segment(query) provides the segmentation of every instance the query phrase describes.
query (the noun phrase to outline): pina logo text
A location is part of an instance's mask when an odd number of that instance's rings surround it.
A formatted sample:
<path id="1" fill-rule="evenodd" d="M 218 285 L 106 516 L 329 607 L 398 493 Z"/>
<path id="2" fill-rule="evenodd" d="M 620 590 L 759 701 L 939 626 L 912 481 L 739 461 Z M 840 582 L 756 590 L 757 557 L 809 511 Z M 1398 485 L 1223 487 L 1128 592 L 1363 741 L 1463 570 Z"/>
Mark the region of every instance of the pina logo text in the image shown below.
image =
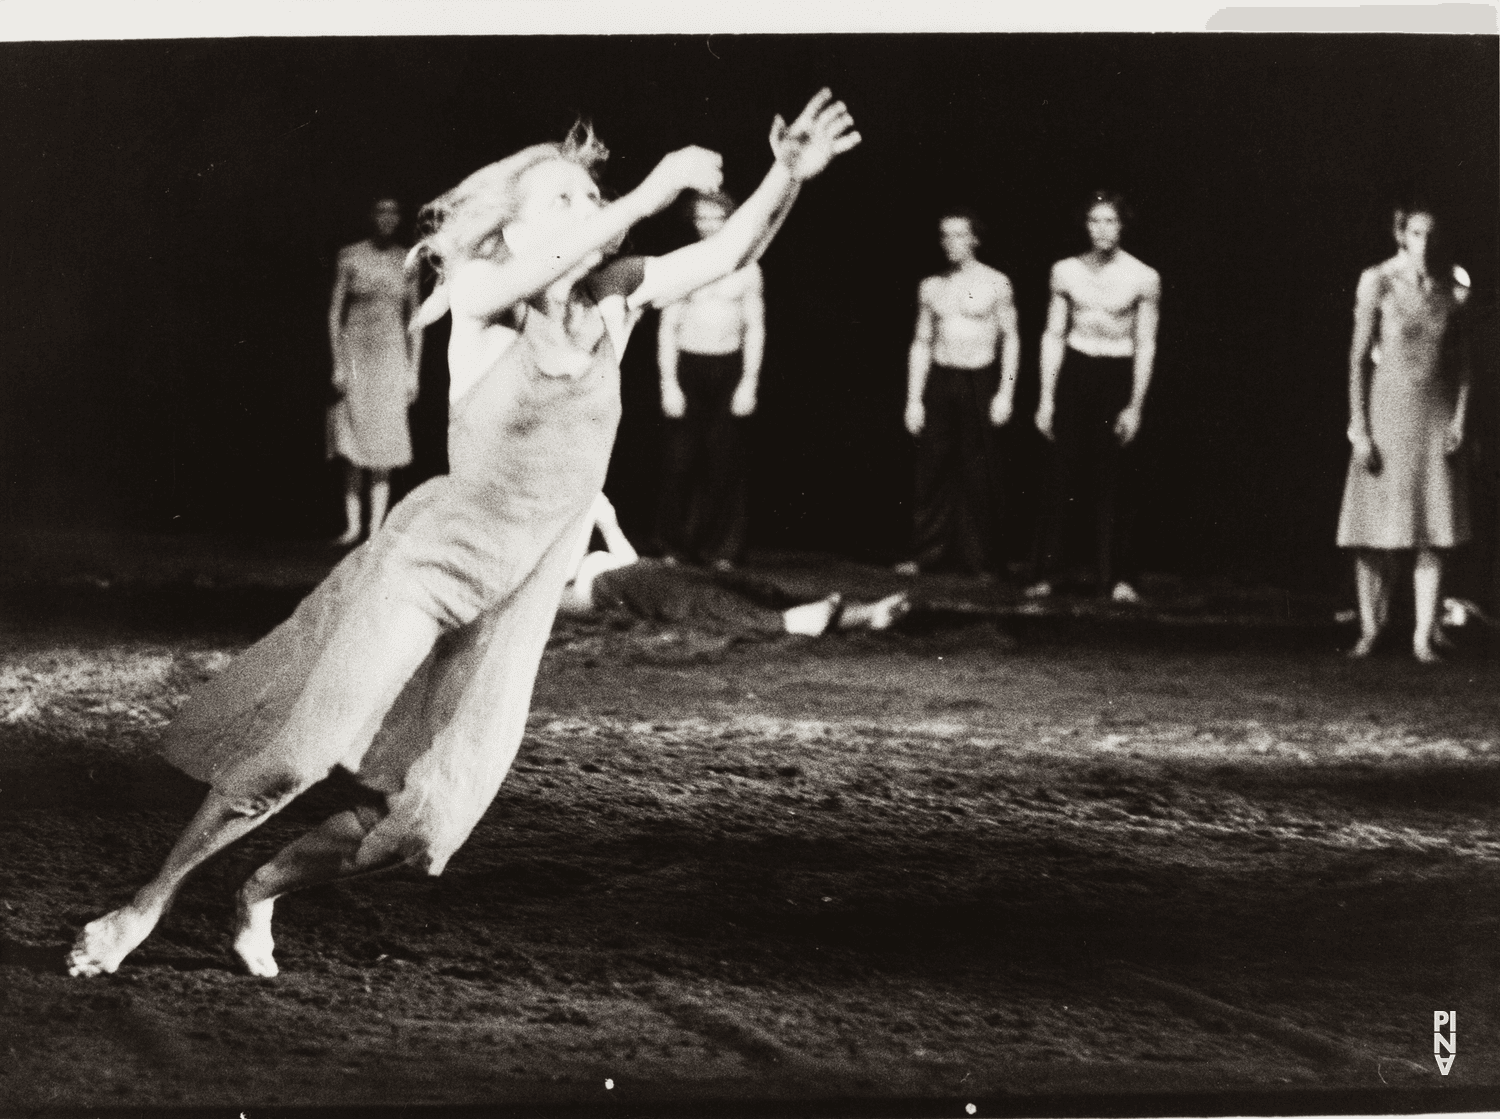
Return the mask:
<path id="1" fill-rule="evenodd" d="M 1456 1057 L 1456 1011 L 1434 1011 L 1433 1016 L 1434 1042 L 1435 1061 L 1442 1076 L 1447 1076 Z"/>

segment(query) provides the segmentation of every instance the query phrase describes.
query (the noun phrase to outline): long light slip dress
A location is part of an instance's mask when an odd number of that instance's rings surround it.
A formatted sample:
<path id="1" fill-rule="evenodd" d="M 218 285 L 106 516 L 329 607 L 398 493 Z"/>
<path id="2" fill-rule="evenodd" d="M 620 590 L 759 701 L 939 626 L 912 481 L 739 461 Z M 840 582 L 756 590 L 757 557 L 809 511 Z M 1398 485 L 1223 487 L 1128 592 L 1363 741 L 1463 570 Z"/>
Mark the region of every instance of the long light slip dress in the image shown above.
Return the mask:
<path id="1" fill-rule="evenodd" d="M 405 315 L 410 290 L 399 250 L 384 254 L 365 241 L 340 250 L 340 268 L 347 272 L 347 300 L 342 334 L 347 364 L 343 396 L 327 410 L 327 456 L 343 458 L 357 467 L 387 470 L 410 464 L 412 457 L 408 417 L 409 398 L 417 375 L 410 362 Z"/>
<path id="2" fill-rule="evenodd" d="M 1445 453 L 1445 437 L 1455 413 L 1458 380 L 1455 375 L 1462 339 L 1454 335 L 1462 288 L 1448 283 L 1425 291 L 1399 257 L 1369 269 L 1360 278 L 1357 299 L 1376 312 L 1378 356 L 1370 383 L 1368 409 L 1371 436 L 1382 462 L 1377 473 L 1350 459 L 1337 534 L 1339 547 L 1376 549 L 1450 548 L 1468 541 L 1471 535 L 1466 458 Z"/>
<path id="3" fill-rule="evenodd" d="M 302 790 L 340 765 L 385 797 L 389 812 L 367 835 L 362 857 L 402 860 L 438 875 L 492 802 L 520 745 L 537 670 L 579 537 L 588 530 L 592 500 L 602 489 L 620 414 L 619 362 L 631 320 L 623 299 L 642 282 L 643 258 L 622 258 L 593 273 L 583 284 L 592 302 L 580 331 L 598 331 L 591 348 L 581 348 L 562 326 L 533 308 L 523 308 L 517 338 L 454 407 L 449 434 L 451 473 L 425 482 L 398 505 L 378 534 L 343 560 L 288 619 L 193 696 L 169 729 L 164 749 L 168 761 L 238 803 L 255 804 Z M 404 648 L 390 621 L 394 604 L 415 605 L 439 622 L 443 633 L 432 648 Z"/>

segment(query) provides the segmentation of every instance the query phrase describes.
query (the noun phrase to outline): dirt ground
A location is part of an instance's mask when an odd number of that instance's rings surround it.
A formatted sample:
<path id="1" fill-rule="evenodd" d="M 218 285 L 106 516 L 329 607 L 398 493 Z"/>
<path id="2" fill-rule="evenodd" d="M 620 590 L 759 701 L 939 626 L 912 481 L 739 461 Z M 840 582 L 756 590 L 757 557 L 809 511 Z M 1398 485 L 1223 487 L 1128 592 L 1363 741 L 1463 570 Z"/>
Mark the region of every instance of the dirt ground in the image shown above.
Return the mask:
<path id="1" fill-rule="evenodd" d="M 1451 1109 L 1500 1102 L 1500 905 L 1500 662 L 1473 650 L 1433 669 L 1392 654 L 1358 665 L 1336 655 L 1346 638 L 1321 607 L 1259 592 L 1180 587 L 1149 611 L 1025 610 L 1001 591 L 937 579 L 917 592 L 938 607 L 898 633 L 753 643 L 617 617 L 559 625 L 540 675 L 526 743 L 500 798 L 441 879 L 390 876 L 297 894 L 278 905 L 278 979 L 241 976 L 227 951 L 234 889 L 253 867 L 340 802 L 338 782 L 321 787 L 199 873 L 154 937 L 111 978 L 68 979 L 60 964 L 80 924 L 121 903 L 154 869 L 203 791 L 153 757 L 153 743 L 183 695 L 288 610 L 316 557 L 206 570 L 190 556 L 160 578 L 57 561 L 43 580 L 0 571 L 7 622 L 0 653 L 0 1111 L 153 1106 L 528 1104 L 651 1114 L 730 1101 L 774 1114 L 839 1099 L 865 1115 L 902 1101 L 925 1114 L 1130 1111 L 1271 1111 L 1277 1100 L 1321 1101 L 1313 1110 Z M 1458 1011 L 1457 1058 L 1446 1077 L 1433 1061 L 1433 1011 Z M 779 576 L 792 589 L 852 580 L 849 567 L 784 564 Z"/>

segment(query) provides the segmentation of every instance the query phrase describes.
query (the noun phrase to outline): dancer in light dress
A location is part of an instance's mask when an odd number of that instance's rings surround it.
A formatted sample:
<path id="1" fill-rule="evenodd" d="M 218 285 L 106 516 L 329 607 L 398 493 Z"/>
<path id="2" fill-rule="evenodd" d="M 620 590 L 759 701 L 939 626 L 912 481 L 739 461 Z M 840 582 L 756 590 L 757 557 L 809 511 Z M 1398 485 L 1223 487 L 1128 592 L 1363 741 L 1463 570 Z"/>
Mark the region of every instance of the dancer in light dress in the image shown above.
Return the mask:
<path id="1" fill-rule="evenodd" d="M 1365 271 L 1358 282 L 1349 370 L 1351 456 L 1337 534 L 1338 546 L 1354 551 L 1361 634 L 1351 656 L 1368 657 L 1387 622 L 1396 560 L 1405 553 L 1414 556 L 1415 627 L 1412 653 L 1424 663 L 1439 659 L 1432 644 L 1446 641 L 1437 623 L 1445 552 L 1470 539 L 1467 466 L 1462 455 L 1470 391 L 1470 357 L 1461 328 L 1461 313 L 1470 293 L 1468 275 L 1446 258 L 1435 215 L 1425 206 L 1397 210 L 1394 231 L 1399 248 L 1397 255 Z"/>
<path id="2" fill-rule="evenodd" d="M 395 238 L 402 217 L 399 203 L 390 197 L 376 200 L 371 212 L 372 237 L 340 249 L 329 313 L 329 331 L 333 362 L 333 386 L 341 397 L 328 411 L 328 456 L 344 461 L 346 529 L 336 543 L 350 545 L 362 536 L 364 493 L 368 491 L 369 533 L 377 532 L 388 511 L 390 470 L 408 465 L 412 457 L 407 411 L 417 398 L 423 333 L 407 329 L 420 304 L 415 275 L 402 268 L 406 251 Z"/>
<path id="3" fill-rule="evenodd" d="M 722 185 L 721 157 L 697 147 L 668 154 L 635 190 L 606 205 L 591 172 L 607 154 L 590 130 L 576 129 L 563 144 L 539 144 L 480 170 L 426 208 L 418 255 L 433 265 L 438 284 L 413 326 L 419 328 L 451 311 L 450 369 L 467 387 L 454 406 L 450 428 L 450 472 L 413 490 L 370 541 L 350 554 L 285 622 L 193 697 L 169 730 L 167 759 L 213 787 L 156 876 L 131 902 L 84 927 L 67 961 L 73 976 L 113 972 L 159 921 L 190 872 L 340 766 L 382 800 L 339 814 L 285 848 L 241 887 L 234 949 L 253 975 L 275 975 L 271 923 L 274 900 L 293 889 L 404 864 L 436 875 L 467 837 L 497 793 L 522 738 L 534 678 L 576 547 L 604 478 L 620 414 L 619 355 L 644 308 L 665 306 L 760 257 L 802 186 L 860 140 L 846 109 L 824 89 L 789 127 L 778 116 L 770 134 L 775 161 L 763 181 L 716 236 L 660 258 L 611 257 L 635 223 L 667 207 L 683 190 L 714 191 Z"/>

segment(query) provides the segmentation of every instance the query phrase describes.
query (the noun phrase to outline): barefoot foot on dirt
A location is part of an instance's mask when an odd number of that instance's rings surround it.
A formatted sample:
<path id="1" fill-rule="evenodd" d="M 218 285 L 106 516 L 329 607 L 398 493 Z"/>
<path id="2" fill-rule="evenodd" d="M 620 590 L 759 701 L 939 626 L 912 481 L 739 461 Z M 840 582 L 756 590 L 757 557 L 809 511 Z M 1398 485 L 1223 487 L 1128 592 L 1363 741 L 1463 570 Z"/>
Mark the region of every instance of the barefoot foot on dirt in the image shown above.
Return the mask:
<path id="1" fill-rule="evenodd" d="M 113 974 L 126 956 L 143 942 L 156 925 L 160 915 L 126 906 L 112 912 L 86 925 L 79 935 L 67 960 L 69 974 L 74 977 L 91 977 L 106 973 Z"/>
<path id="2" fill-rule="evenodd" d="M 808 636 L 820 636 L 826 632 L 832 622 L 841 601 L 841 594 L 835 593 L 822 600 L 789 609 L 783 614 L 786 633 Z"/>
<path id="3" fill-rule="evenodd" d="M 1379 635 L 1362 635 L 1353 648 L 1349 650 L 1347 656 L 1352 659 L 1365 659 L 1371 656 Z"/>
<path id="4" fill-rule="evenodd" d="M 870 630 L 883 631 L 889 629 L 909 613 L 912 608 L 910 598 L 904 593 L 897 593 L 871 604 Z"/>
<path id="5" fill-rule="evenodd" d="M 239 903 L 239 927 L 233 944 L 234 950 L 250 974 L 259 977 L 274 977 L 280 972 L 274 957 L 274 943 L 271 931 L 273 901 L 268 900 L 250 904 L 242 898 Z"/>

